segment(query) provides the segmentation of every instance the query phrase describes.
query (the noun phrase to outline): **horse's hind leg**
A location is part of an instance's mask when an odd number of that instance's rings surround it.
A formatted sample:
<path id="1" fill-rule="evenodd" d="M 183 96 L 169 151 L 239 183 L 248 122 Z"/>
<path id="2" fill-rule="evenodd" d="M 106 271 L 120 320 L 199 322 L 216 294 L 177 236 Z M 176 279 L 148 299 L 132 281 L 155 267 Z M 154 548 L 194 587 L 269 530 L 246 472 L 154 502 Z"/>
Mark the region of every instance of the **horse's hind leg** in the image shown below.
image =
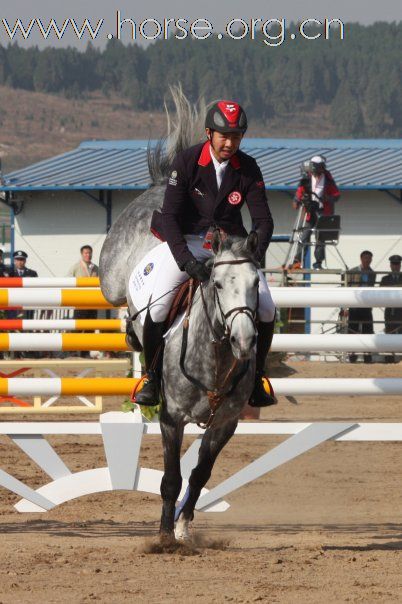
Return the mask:
<path id="1" fill-rule="evenodd" d="M 184 539 L 188 538 L 188 528 L 189 522 L 193 519 L 195 506 L 200 495 L 202 489 L 210 478 L 213 466 L 219 453 L 227 443 L 233 435 L 236 429 L 238 421 L 237 418 L 216 429 L 211 428 L 207 430 L 203 437 L 200 448 L 197 466 L 192 471 L 189 481 L 189 488 L 187 493 L 186 500 L 181 511 L 179 519 L 177 520 L 175 533 L 177 539 Z"/>
<path id="2" fill-rule="evenodd" d="M 173 536 L 174 532 L 174 527 L 175 505 L 181 490 L 182 480 L 180 466 L 180 453 L 183 435 L 184 424 L 174 424 L 170 418 L 164 420 L 161 415 L 160 425 L 161 429 L 164 453 L 164 474 L 161 483 L 161 495 L 163 500 L 160 527 L 160 535 L 166 535 Z"/>

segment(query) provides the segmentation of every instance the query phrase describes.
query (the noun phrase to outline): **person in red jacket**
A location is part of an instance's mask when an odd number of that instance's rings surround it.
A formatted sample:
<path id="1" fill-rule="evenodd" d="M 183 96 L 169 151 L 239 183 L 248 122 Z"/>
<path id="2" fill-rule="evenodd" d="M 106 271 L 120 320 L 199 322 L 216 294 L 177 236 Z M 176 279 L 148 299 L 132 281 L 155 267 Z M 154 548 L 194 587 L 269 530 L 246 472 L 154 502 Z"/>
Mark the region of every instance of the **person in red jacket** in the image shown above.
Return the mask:
<path id="1" fill-rule="evenodd" d="M 320 215 L 329 216 L 334 214 L 334 204 L 340 197 L 340 192 L 331 173 L 327 170 L 325 157 L 318 155 L 312 157 L 310 161 L 304 163 L 302 167 L 302 176 L 294 198 L 294 208 L 298 210 L 303 203 L 305 216 L 305 224 L 299 237 L 299 244 L 294 261 L 294 268 L 301 265 L 302 255 L 311 238 L 311 231 L 315 226 Z M 318 242 L 315 247 L 315 262 L 312 268 L 321 269 L 325 257 L 325 247 L 323 243 Z"/>

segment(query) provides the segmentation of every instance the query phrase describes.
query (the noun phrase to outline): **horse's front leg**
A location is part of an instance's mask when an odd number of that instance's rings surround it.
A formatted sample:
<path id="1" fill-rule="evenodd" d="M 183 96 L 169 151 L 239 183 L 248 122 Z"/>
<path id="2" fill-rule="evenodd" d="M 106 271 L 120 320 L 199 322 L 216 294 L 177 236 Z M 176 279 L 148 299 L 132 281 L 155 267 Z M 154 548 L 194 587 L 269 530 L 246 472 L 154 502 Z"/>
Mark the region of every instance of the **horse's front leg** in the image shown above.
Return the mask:
<path id="1" fill-rule="evenodd" d="M 197 466 L 192 471 L 189 481 L 189 487 L 186 496 L 186 500 L 182 508 L 176 524 L 175 534 L 177 539 L 188 539 L 189 535 L 188 530 L 189 522 L 193 519 L 195 506 L 200 495 L 202 489 L 210 478 L 213 466 L 219 453 L 234 434 L 239 420 L 237 418 L 218 428 L 209 428 L 203 436 L 200 448 Z"/>
<path id="2" fill-rule="evenodd" d="M 160 527 L 160 532 L 161 536 L 165 535 L 173 536 L 174 532 L 174 527 L 175 505 L 181 490 L 182 480 L 180 466 L 180 452 L 183 438 L 184 424 L 176 424 L 169 418 L 165 418 L 161 417 L 160 423 L 164 454 L 164 474 L 161 483 L 161 495 L 163 500 Z"/>

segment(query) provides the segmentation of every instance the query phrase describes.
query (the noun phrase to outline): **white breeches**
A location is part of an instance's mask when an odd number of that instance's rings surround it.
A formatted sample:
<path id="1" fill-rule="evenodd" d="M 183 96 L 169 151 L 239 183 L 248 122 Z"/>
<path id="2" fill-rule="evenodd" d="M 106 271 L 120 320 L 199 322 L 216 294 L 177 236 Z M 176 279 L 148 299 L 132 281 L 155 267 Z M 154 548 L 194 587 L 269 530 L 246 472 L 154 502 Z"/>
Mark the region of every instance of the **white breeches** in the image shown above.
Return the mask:
<path id="1" fill-rule="evenodd" d="M 150 251 L 135 268 L 129 280 L 129 287 L 130 295 L 135 307 L 139 309 L 145 307 L 151 299 L 153 301 L 149 311 L 153 322 L 161 322 L 165 320 L 177 292 L 177 287 L 188 279 L 187 273 L 180 270 L 169 248 L 167 243 L 161 243 Z M 260 320 L 264 322 L 271 322 L 275 316 L 275 307 L 263 271 L 257 270 L 260 278 L 259 287 L 259 306 L 258 315 Z M 186 240 L 190 251 L 197 260 L 202 261 L 211 257 L 213 251 L 203 248 L 204 239 L 195 235 L 187 235 Z M 141 313 L 141 323 L 145 321 L 146 311 Z"/>

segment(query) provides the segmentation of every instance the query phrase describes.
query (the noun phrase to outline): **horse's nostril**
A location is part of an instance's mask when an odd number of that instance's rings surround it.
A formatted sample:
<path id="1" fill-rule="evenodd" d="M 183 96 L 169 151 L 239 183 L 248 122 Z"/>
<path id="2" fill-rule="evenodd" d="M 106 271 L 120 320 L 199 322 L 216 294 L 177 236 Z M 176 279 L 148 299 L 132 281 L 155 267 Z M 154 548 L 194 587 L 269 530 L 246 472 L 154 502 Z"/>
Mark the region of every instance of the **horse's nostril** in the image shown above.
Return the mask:
<path id="1" fill-rule="evenodd" d="M 236 341 L 236 338 L 232 335 L 230 338 L 230 341 L 233 345 Z"/>

